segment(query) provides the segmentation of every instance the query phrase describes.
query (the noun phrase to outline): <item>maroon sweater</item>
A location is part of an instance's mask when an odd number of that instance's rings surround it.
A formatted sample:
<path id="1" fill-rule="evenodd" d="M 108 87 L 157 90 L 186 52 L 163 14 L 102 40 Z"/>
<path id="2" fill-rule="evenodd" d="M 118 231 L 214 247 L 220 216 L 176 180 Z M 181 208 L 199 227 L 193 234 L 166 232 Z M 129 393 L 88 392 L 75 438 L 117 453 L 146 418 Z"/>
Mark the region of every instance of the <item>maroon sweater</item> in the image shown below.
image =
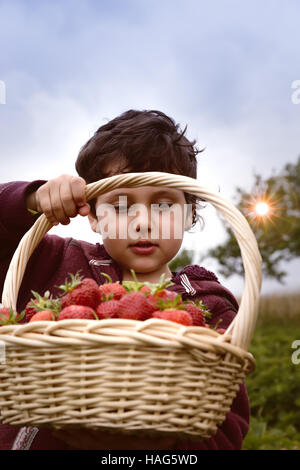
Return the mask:
<path id="1" fill-rule="evenodd" d="M 48 289 L 54 296 L 58 294 L 56 286 L 61 285 L 70 272 L 74 273 L 81 269 L 84 276 L 94 278 L 99 285 L 107 281 L 101 272 L 109 274 L 113 281 L 122 281 L 122 271 L 115 261 L 109 256 L 103 245 L 98 243 L 94 245 L 83 241 L 46 234 L 32 255 L 27 265 L 23 280 L 19 292 L 17 306 L 19 312 L 25 308 L 26 304 L 32 296 L 31 289 L 42 294 Z M 36 217 L 31 215 L 26 208 L 25 203 L 26 196 L 30 191 L 35 190 L 47 181 L 39 180 L 32 182 L 11 182 L 0 185 L 0 291 L 1 295 L 6 274 L 11 259 L 21 238 L 32 226 Z M 233 295 L 221 285 L 214 274 L 197 265 L 189 265 L 177 273 L 173 272 L 172 285 L 167 288 L 182 294 L 183 300 L 200 298 L 212 313 L 212 325 L 221 319 L 220 327 L 227 328 L 238 311 L 238 305 Z M 241 449 L 243 440 L 248 431 L 250 414 L 248 397 L 244 381 L 224 422 L 220 427 L 215 436 L 198 443 L 185 439 L 177 442 L 176 449 L 203 450 L 208 449 L 237 450 Z M 46 450 L 70 450 L 69 446 L 53 436 L 50 429 L 42 428 L 30 436 L 26 448 Z M 12 426 L 0 424 L 0 450 L 11 449 L 16 442 L 20 440 L 20 428 Z"/>

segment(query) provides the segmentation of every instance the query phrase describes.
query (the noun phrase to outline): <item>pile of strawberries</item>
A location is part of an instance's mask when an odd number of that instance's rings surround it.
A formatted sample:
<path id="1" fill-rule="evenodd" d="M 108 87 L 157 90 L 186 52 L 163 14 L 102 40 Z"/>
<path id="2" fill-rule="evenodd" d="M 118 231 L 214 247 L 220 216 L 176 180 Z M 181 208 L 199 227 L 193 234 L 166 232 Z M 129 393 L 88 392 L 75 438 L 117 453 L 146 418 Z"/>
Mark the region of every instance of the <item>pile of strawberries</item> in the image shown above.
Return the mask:
<path id="1" fill-rule="evenodd" d="M 133 281 L 114 282 L 106 273 L 101 273 L 107 278 L 107 282 L 99 286 L 94 279 L 80 277 L 79 272 L 70 275 L 70 281 L 66 279 L 65 284 L 58 286 L 61 291 L 60 297 L 53 298 L 48 291 L 42 296 L 32 290 L 33 297 L 27 304 L 25 309 L 19 314 L 8 308 L 0 308 L 0 325 L 20 323 L 24 317 L 26 322 L 41 321 L 57 321 L 69 319 L 86 319 L 91 320 L 114 319 L 129 319 L 142 321 L 152 318 L 167 320 L 189 326 L 199 326 L 210 327 L 206 320 L 212 316 L 203 303 L 197 299 L 195 302 L 183 300 L 181 295 L 167 289 L 171 282 L 164 279 L 164 274 L 160 277 L 160 282 L 156 284 L 147 282 L 138 282 L 132 269 Z M 215 328 L 217 332 L 223 333 L 224 330 Z"/>

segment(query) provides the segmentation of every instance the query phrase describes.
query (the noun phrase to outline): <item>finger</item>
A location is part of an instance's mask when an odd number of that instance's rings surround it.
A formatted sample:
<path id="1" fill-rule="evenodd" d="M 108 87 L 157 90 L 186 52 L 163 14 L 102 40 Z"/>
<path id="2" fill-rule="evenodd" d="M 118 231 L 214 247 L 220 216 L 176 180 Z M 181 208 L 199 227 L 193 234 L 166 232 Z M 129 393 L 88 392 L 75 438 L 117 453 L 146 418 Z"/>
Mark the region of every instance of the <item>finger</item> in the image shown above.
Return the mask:
<path id="1" fill-rule="evenodd" d="M 86 216 L 90 213 L 90 209 L 91 209 L 89 204 L 88 203 L 78 209 L 78 213 L 82 216 Z"/>
<path id="2" fill-rule="evenodd" d="M 37 208 L 38 212 L 40 212 L 44 213 L 48 220 L 52 225 L 57 225 L 58 223 L 56 219 L 52 210 L 51 200 L 50 195 L 50 187 L 47 183 L 38 189 L 36 193 Z"/>
<path id="3" fill-rule="evenodd" d="M 54 183 L 53 184 L 51 188 L 50 193 L 51 206 L 53 214 L 57 222 L 62 223 L 60 224 L 66 225 L 70 223 L 70 221 L 66 214 L 65 214 L 63 206 L 61 199 L 60 190 L 61 183 L 62 182 L 58 181 Z"/>
<path id="4" fill-rule="evenodd" d="M 85 194 L 86 187 L 86 183 L 84 179 L 80 177 L 73 177 L 70 181 L 70 185 L 72 193 L 72 196 L 75 203 L 78 208 L 83 207 L 86 203 L 86 192 Z"/>
<path id="5" fill-rule="evenodd" d="M 60 197 L 63 209 L 67 217 L 75 217 L 77 214 L 77 208 L 75 203 L 73 199 L 72 189 L 71 188 L 70 181 L 68 180 L 63 180 L 61 184 L 59 189 L 60 191 Z"/>
<path id="6" fill-rule="evenodd" d="M 36 208 L 37 212 L 41 212 L 39 213 L 43 212 L 40 204 L 40 197 L 38 191 L 36 191 L 35 196 Z"/>

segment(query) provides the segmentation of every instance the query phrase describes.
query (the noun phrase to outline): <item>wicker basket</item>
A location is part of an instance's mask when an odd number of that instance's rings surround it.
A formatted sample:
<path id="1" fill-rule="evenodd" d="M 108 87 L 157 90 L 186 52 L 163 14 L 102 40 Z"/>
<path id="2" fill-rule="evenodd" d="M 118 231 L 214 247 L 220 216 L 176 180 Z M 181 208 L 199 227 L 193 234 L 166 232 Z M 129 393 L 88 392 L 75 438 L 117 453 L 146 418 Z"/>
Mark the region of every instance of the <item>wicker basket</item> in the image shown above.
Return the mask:
<path id="1" fill-rule="evenodd" d="M 214 435 L 224 420 L 244 378 L 255 369 L 255 359 L 248 351 L 257 319 L 257 310 L 261 280 L 261 258 L 254 235 L 243 215 L 230 203 L 201 185 L 192 178 L 159 172 L 119 174 L 86 186 L 87 201 L 119 187 L 137 187 L 147 185 L 172 187 L 193 194 L 211 203 L 230 224 L 240 247 L 245 273 L 244 289 L 238 313 L 225 334 L 220 334 L 213 330 L 201 327 L 188 327 L 172 322 L 156 319 L 141 321 L 115 319 L 105 320 L 67 320 L 56 322 L 35 322 L 19 325 L 1 326 L 0 331 L 0 348 L 2 352 L 0 368 L 0 422 L 17 426 L 84 427 L 128 433 L 178 434 L 199 440 Z M 43 213 L 22 239 L 11 261 L 5 281 L 2 300 L 3 306 L 15 308 L 19 289 L 28 260 L 36 247 L 51 226 Z"/>

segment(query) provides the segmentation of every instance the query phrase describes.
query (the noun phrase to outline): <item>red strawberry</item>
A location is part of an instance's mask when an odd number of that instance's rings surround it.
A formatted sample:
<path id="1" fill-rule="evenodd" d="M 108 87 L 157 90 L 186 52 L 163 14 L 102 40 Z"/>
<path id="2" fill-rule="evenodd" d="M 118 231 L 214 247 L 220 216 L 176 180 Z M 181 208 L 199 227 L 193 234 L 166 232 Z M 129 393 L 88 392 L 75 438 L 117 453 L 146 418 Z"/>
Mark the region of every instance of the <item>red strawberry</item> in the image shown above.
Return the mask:
<path id="1" fill-rule="evenodd" d="M 139 292 L 131 292 L 126 295 L 119 300 L 118 313 L 118 317 L 123 318 L 143 321 L 151 317 L 151 314 L 155 311 L 155 307 L 151 305 L 146 298 L 145 295 Z"/>
<path id="2" fill-rule="evenodd" d="M 95 280 L 88 278 L 83 278 L 78 272 L 74 275 L 70 273 L 71 279 L 70 283 L 66 280 L 64 285 L 57 286 L 63 291 L 64 295 L 60 298 L 62 310 L 63 309 L 68 306 L 73 305 L 82 305 L 87 306 L 95 310 L 100 302 L 100 298 L 99 287 Z"/>
<path id="3" fill-rule="evenodd" d="M 114 300 L 120 300 L 123 295 L 127 294 L 127 290 L 117 281 L 118 282 L 113 283 L 111 278 L 108 274 L 104 273 L 100 273 L 103 275 L 107 278 L 109 282 L 106 283 L 99 286 L 100 297 L 102 301 L 107 300 L 113 299 Z"/>
<path id="4" fill-rule="evenodd" d="M 153 306 L 153 307 L 155 311 L 158 307 L 157 302 L 158 302 L 158 298 L 150 293 L 146 293 L 146 291 L 144 291 L 143 295 L 144 295 L 148 302 Z"/>
<path id="5" fill-rule="evenodd" d="M 66 307 L 60 312 L 58 316 L 58 320 L 73 319 L 90 319 L 94 320 L 98 318 L 94 310 L 91 308 L 87 306 L 77 305 L 71 305 Z"/>
<path id="6" fill-rule="evenodd" d="M 226 331 L 226 329 L 221 328 L 217 328 L 216 331 L 217 332 L 221 334 L 224 334 Z"/>
<path id="7" fill-rule="evenodd" d="M 187 326 L 191 326 L 193 323 L 191 315 L 187 312 L 183 310 L 164 309 L 166 310 L 161 311 L 157 310 L 152 315 L 153 318 L 156 318 L 171 321 L 182 324 Z"/>
<path id="8" fill-rule="evenodd" d="M 25 308 L 25 313 L 26 321 L 28 322 L 31 320 L 32 316 L 36 314 L 37 313 L 37 309 L 36 309 L 38 301 L 37 299 L 31 299 L 27 304 Z"/>
<path id="9" fill-rule="evenodd" d="M 49 291 L 46 291 L 43 297 L 36 292 L 32 290 L 32 293 L 34 297 L 30 299 L 25 308 L 25 313 L 26 321 L 29 322 L 34 314 L 40 311 L 49 310 L 53 311 L 56 315 L 61 309 L 61 304 L 59 299 L 53 299 Z"/>
<path id="10" fill-rule="evenodd" d="M 115 300 L 109 300 L 103 302 L 99 304 L 96 310 L 96 313 L 99 319 L 114 318 L 118 317 L 117 316 L 118 311 L 119 307 L 119 301 Z"/>
<path id="11" fill-rule="evenodd" d="M 193 325 L 196 326 L 204 326 L 205 323 L 204 318 L 203 311 L 196 306 L 197 305 L 190 304 L 186 304 L 186 306 L 185 307 L 187 312 L 190 313 L 191 316 L 193 321 Z"/>
<path id="12" fill-rule="evenodd" d="M 178 303 L 182 303 L 182 301 L 181 294 L 177 294 L 177 293 L 173 291 L 169 291 L 165 289 L 155 294 L 147 294 L 146 297 L 149 302 L 157 309 L 159 306 L 161 301 L 165 302 L 169 300 L 172 301 L 176 299 L 177 296 L 178 298 Z"/>
<path id="13" fill-rule="evenodd" d="M 56 317 L 54 312 L 49 310 L 43 310 L 45 311 L 40 311 L 34 314 L 31 318 L 29 322 L 40 321 L 52 321 L 56 320 Z"/>
<path id="14" fill-rule="evenodd" d="M 167 299 L 174 300 L 179 294 L 181 300 L 181 295 L 176 292 L 165 289 L 163 289 L 163 290 L 156 293 L 155 296 L 163 300 L 169 300 Z"/>
<path id="15" fill-rule="evenodd" d="M 206 305 L 203 304 L 202 300 L 197 299 L 194 301 L 188 300 L 183 302 L 184 307 L 191 315 L 193 319 L 193 325 L 198 326 L 205 326 L 206 321 L 207 319 L 211 319 L 212 316 L 208 309 Z"/>
<path id="16" fill-rule="evenodd" d="M 0 326 L 8 325 L 12 324 L 16 324 L 20 323 L 23 318 L 25 314 L 25 310 L 20 314 L 19 314 L 11 308 L 1 307 L 0 310 Z"/>
<path id="17" fill-rule="evenodd" d="M 145 285 L 141 287 L 140 292 L 147 294 L 150 294 L 151 292 L 151 288 L 149 286 Z"/>

